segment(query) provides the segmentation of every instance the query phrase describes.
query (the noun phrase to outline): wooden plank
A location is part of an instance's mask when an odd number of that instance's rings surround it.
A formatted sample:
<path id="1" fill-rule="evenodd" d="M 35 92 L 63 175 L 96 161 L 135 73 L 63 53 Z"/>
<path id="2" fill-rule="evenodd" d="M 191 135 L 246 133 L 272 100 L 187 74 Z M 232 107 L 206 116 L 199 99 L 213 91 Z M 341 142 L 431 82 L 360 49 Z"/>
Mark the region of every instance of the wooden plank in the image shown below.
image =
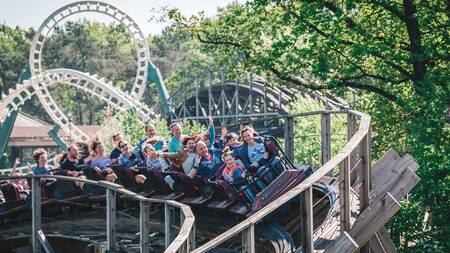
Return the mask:
<path id="1" fill-rule="evenodd" d="M 325 252 L 351 252 L 355 251 L 359 247 L 357 243 L 348 233 L 349 232 L 344 231 L 342 236 L 341 237 L 342 239 L 335 242 L 334 246 L 332 251 L 327 251 L 327 249 L 326 248 Z"/>
<path id="2" fill-rule="evenodd" d="M 321 160 L 323 165 L 331 159 L 331 132 L 330 113 L 322 113 L 321 116 L 321 150 L 322 158 Z"/>
<path id="3" fill-rule="evenodd" d="M 340 174 L 339 185 L 339 191 L 340 213 L 340 226 L 341 232 L 350 230 L 351 209 L 350 202 L 350 167 L 349 169 L 350 157 L 341 162 L 339 176 Z"/>
<path id="4" fill-rule="evenodd" d="M 384 249 L 380 239 L 376 233 L 370 240 L 370 244 L 371 250 L 373 253 L 386 253 Z"/>
<path id="5" fill-rule="evenodd" d="M 397 162 L 387 169 L 385 169 L 383 174 L 379 175 L 375 178 L 373 191 L 372 192 L 372 198 L 374 201 L 384 196 L 385 193 L 390 189 L 394 188 L 396 184 L 398 184 L 401 179 L 407 174 L 412 174 L 408 176 L 417 177 L 414 172 L 419 167 L 417 163 L 409 156 L 405 155 L 405 156 L 398 160 Z M 403 196 L 396 196 L 399 201 Z"/>
<path id="6" fill-rule="evenodd" d="M 349 235 L 356 240 L 357 245 L 363 245 L 367 243 L 373 235 L 381 229 L 384 225 L 400 208 L 398 200 L 405 196 L 420 180 L 411 169 L 406 169 L 401 177 L 393 187 L 392 191 L 387 193 L 382 200 L 378 200 L 371 203 L 360 215 L 349 232 Z M 332 244 L 326 248 L 325 252 L 349 252 L 350 249 L 340 251 L 336 251 L 336 246 L 342 244 L 341 240 L 348 240 L 341 236 Z"/>
<path id="7" fill-rule="evenodd" d="M 377 232 L 377 234 L 383 246 L 383 247 L 387 253 L 397 253 L 397 250 L 394 243 L 388 233 L 385 227 L 384 227 Z"/>
<path id="8" fill-rule="evenodd" d="M 304 252 L 309 253 L 310 253 L 314 252 L 313 235 L 313 204 L 312 187 L 309 187 L 308 189 L 303 192 L 304 204 L 301 208 L 303 209 L 305 215 L 304 216 L 304 228 L 303 226 L 302 230 L 304 233 L 305 239 L 303 243 Z"/>
<path id="9" fill-rule="evenodd" d="M 255 232 L 254 225 L 251 225 L 250 227 L 243 231 L 242 236 L 242 252 L 245 253 L 255 253 Z"/>
<path id="10" fill-rule="evenodd" d="M 109 189 L 107 189 L 106 200 L 107 198 L 107 205 L 106 212 L 107 210 L 106 218 L 106 222 L 107 246 L 107 250 L 110 251 L 114 251 L 116 248 L 116 194 L 115 190 Z"/>
<path id="11" fill-rule="evenodd" d="M 285 130 L 284 134 L 285 144 L 285 152 L 289 159 L 293 159 L 294 157 L 294 119 L 291 117 L 287 117 L 285 123 Z"/>

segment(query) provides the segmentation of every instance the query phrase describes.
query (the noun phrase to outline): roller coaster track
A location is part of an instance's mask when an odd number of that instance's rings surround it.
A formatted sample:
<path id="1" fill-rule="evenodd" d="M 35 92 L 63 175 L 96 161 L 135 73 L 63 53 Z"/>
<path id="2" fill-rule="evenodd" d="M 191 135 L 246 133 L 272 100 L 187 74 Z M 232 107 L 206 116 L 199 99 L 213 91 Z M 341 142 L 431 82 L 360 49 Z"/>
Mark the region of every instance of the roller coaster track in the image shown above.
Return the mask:
<path id="1" fill-rule="evenodd" d="M 182 119 L 203 121 L 211 116 L 222 124 L 231 124 L 237 121 L 248 119 L 265 117 L 266 118 L 276 115 L 288 113 L 288 103 L 299 98 L 305 98 L 318 101 L 327 108 L 348 110 L 350 107 L 347 102 L 328 93 L 322 93 L 318 91 L 302 91 L 285 85 L 278 87 L 270 84 L 261 77 L 253 75 L 254 79 L 248 79 L 241 83 L 237 80 L 226 80 L 222 72 L 220 83 L 212 83 L 210 77 L 205 81 L 207 87 L 200 90 L 197 80 L 189 86 L 184 85 L 176 91 L 164 102 L 177 107 L 170 120 L 178 120 Z M 269 120 L 264 122 L 264 126 L 269 125 Z"/>
<path id="2" fill-rule="evenodd" d="M 306 93 L 288 88 L 268 87 L 267 82 L 259 77 L 230 92 L 239 83 L 222 80 L 222 85 L 214 86 L 210 83 L 207 91 L 196 91 L 188 99 L 195 99 L 195 107 L 187 108 L 186 91 L 183 104 L 178 110 L 177 117 L 201 120 L 211 115 L 215 118 L 232 118 L 238 115 L 246 115 L 250 118 L 268 117 L 272 120 L 285 120 L 312 115 L 347 114 L 348 143 L 335 155 L 328 160 L 307 179 L 246 219 L 195 249 L 194 217 L 189 207 L 174 201 L 158 201 L 164 205 L 166 215 L 165 222 L 166 231 L 165 240 L 166 252 L 207 252 L 241 234 L 242 251 L 253 253 L 256 248 L 255 234 L 264 233 L 273 238 L 272 245 L 278 245 L 278 252 L 313 252 L 321 242 L 320 237 L 330 231 L 330 236 L 321 238 L 329 241 L 320 250 L 328 252 L 345 252 L 367 247 L 369 240 L 373 250 L 383 225 L 399 208 L 398 202 L 419 181 L 414 172 L 418 167 L 411 157 L 402 158 L 389 152 L 376 166 L 377 170 L 372 171 L 370 146 L 371 142 L 370 116 L 350 109 L 346 102 L 319 92 Z M 74 138 L 80 140 L 88 140 L 89 136 L 73 126 L 51 96 L 48 88 L 59 84 L 68 85 L 84 91 L 120 110 L 135 108 L 140 120 L 147 120 L 153 113 L 151 109 L 139 102 L 146 86 L 150 57 L 144 36 L 134 21 L 127 15 L 112 5 L 94 1 L 82 1 L 69 4 L 53 12 L 39 28 L 33 40 L 30 52 L 29 61 L 32 77 L 14 89 L 10 89 L 7 95 L 3 94 L 0 103 L 0 122 L 35 95 L 53 120 L 67 133 L 70 127 Z M 46 40 L 56 25 L 69 16 L 84 12 L 95 12 L 107 15 L 120 22 L 131 35 L 136 50 L 138 62 L 137 74 L 130 94 L 123 92 L 101 78 L 74 70 L 66 69 L 42 70 L 42 51 Z M 114 227 L 115 223 L 115 196 L 119 193 L 139 201 L 141 217 L 140 230 L 140 252 L 148 252 L 148 239 L 145 235 L 149 235 L 148 219 L 149 203 L 157 201 L 148 199 L 126 190 L 122 186 L 103 182 L 84 181 L 107 189 L 107 240 L 109 249 L 114 249 L 116 244 Z M 337 222 L 337 226 L 330 225 L 328 230 L 314 226 L 313 208 L 315 204 L 311 194 L 315 184 L 327 177 L 337 166 L 340 172 L 330 180 L 335 181 L 334 185 L 339 193 L 339 211 L 327 220 Z M 295 244 L 286 232 L 276 226 L 266 227 L 260 232 L 254 230 L 258 225 L 263 224 L 270 215 L 294 198 L 300 198 L 299 217 L 301 236 L 301 244 Z M 330 109 L 342 109 L 338 111 L 327 110 L 290 115 L 279 115 L 287 112 L 286 104 L 294 97 L 299 95 L 319 100 Z M 167 216 L 172 206 L 181 209 L 183 214 L 178 235 L 174 239 L 167 235 L 173 225 Z M 39 199 L 33 199 L 33 241 L 35 249 L 37 241 L 35 233 L 40 227 L 40 213 L 36 211 L 39 205 Z M 39 182 L 39 176 L 27 176 L 32 180 L 33 189 L 36 193 Z M 350 182 L 350 176 L 356 169 L 360 175 L 354 184 Z M 51 176 L 59 179 L 76 181 L 81 179 Z M 375 197 L 369 196 L 373 190 Z M 220 96 L 215 99 L 213 93 Z M 374 171 L 378 177 L 373 178 Z M 359 119 L 359 127 L 355 124 Z"/>
<path id="3" fill-rule="evenodd" d="M 50 16 L 46 18 L 37 31 L 33 39 L 30 51 L 29 59 L 29 63 L 32 76 L 43 74 L 42 65 L 42 51 L 46 40 L 54 28 L 63 20 L 75 14 L 87 12 L 93 12 L 103 14 L 111 17 L 122 24 L 131 35 L 137 55 L 137 71 L 135 80 L 129 97 L 138 102 L 143 94 L 146 86 L 148 71 L 148 64 L 152 64 L 150 58 L 148 47 L 142 32 L 134 21 L 126 14 L 119 9 L 109 4 L 96 1 L 81 1 L 66 5 L 53 12 Z M 46 85 L 41 85 L 39 90 L 36 94 L 45 109 L 50 116 L 64 131 L 68 132 L 70 123 L 68 119 L 52 98 L 50 93 Z M 90 138 L 72 123 L 70 127 L 75 139 L 86 140 Z M 124 100 L 117 96 L 110 99 L 112 104 L 117 104 L 113 100 Z M 103 83 L 103 79 L 97 80 L 97 76 L 91 76 L 90 79 L 94 79 Z M 115 96 L 124 94 L 116 92 Z"/>
<path id="4" fill-rule="evenodd" d="M 105 83 L 103 79 L 98 79 L 94 76 L 78 71 L 67 69 L 52 69 L 33 77 L 22 84 L 18 84 L 15 89 L 10 89 L 8 95 L 0 103 L 0 120 L 9 115 L 12 111 L 17 110 L 24 103 L 33 96 L 45 92 L 49 87 L 60 84 L 68 85 L 80 90 L 84 91 L 113 106 L 119 110 L 124 111 L 130 108 L 135 108 L 138 116 L 143 121 L 148 120 L 153 113 L 146 105 L 135 100 L 130 96 L 122 91 L 112 86 L 112 83 Z M 65 119 L 64 114 L 54 105 L 54 101 L 49 96 L 39 97 L 42 104 L 47 110 L 54 121 L 58 123 L 64 129 L 68 129 L 71 123 Z M 88 138 L 83 132 L 71 129 L 75 139 L 87 140 Z"/>

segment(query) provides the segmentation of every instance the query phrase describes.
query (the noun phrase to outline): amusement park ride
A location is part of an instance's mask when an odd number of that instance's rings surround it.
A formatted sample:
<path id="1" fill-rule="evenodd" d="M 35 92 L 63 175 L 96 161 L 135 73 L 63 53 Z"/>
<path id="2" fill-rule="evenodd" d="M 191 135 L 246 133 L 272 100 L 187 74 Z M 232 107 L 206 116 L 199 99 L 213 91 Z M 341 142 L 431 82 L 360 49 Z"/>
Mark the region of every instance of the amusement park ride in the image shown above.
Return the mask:
<path id="1" fill-rule="evenodd" d="M 90 137 L 74 125 L 57 105 L 49 92 L 50 87 L 56 85 L 68 85 L 88 93 L 122 111 L 134 109 L 143 122 L 155 116 L 153 109 L 140 101 L 148 84 L 155 82 L 163 105 L 162 112 L 172 120 L 183 118 L 194 120 L 205 120 L 209 115 L 222 124 L 250 122 L 263 127 L 272 135 L 284 136 L 284 148 L 272 137 L 278 152 L 277 157 L 270 163 L 266 174 L 253 177 L 245 189 L 253 191 L 257 199 L 250 200 L 244 196 L 242 186 L 231 185 L 230 191 L 235 191 L 238 197 L 230 197 L 227 189 L 215 184 L 213 195 L 206 196 L 179 192 L 143 192 L 133 184 L 120 184 L 56 175 L 51 176 L 70 190 L 75 181 L 90 185 L 99 190 L 93 195 L 74 194 L 67 198 L 53 198 L 48 195 L 40 181 L 41 176 L 9 176 L 10 170 L 1 170 L 2 183 L 9 179 L 26 178 L 31 185 L 31 197 L 25 201 L 18 200 L 15 192 L 8 190 L 7 184 L 0 183 L 4 200 L 0 209 L 0 251 L 5 252 L 145 252 L 351 252 L 396 252 L 395 247 L 383 225 L 400 209 L 399 201 L 420 181 L 414 172 L 418 169 L 417 163 L 408 155 L 401 157 L 392 149 L 374 163 L 371 158 L 371 135 L 370 116 L 352 109 L 344 101 L 317 93 L 306 93 L 287 88 L 272 88 L 262 79 L 249 76 L 245 82 L 222 80 L 221 84 L 213 85 L 210 80 L 207 90 L 202 90 L 196 85 L 188 92 L 185 86 L 170 98 L 158 69 L 151 61 L 147 43 L 139 27 L 129 16 L 110 4 L 94 1 L 81 1 L 66 5 L 52 13 L 38 29 L 32 43 L 29 59 L 30 77 L 2 96 L 0 103 L 0 147 L 3 151 L 20 107 L 33 96 L 37 96 L 40 102 L 53 121 L 64 131 L 71 132 L 74 139 L 87 142 Z M 61 21 L 72 15 L 85 12 L 95 12 L 110 16 L 126 28 L 134 43 L 138 64 L 135 81 L 130 92 L 124 92 L 97 76 L 70 69 L 42 69 L 42 51 L 47 37 Z M 293 164 L 294 122 L 296 118 L 320 115 L 322 163 L 320 168 L 304 165 Z M 331 156 L 331 114 L 347 116 L 347 144 L 335 155 Z M 286 105 L 292 97 L 300 95 L 312 97 L 324 104 L 325 110 L 288 115 Z M 173 99 L 183 97 L 177 108 Z M 127 176 L 117 173 L 120 179 Z"/>

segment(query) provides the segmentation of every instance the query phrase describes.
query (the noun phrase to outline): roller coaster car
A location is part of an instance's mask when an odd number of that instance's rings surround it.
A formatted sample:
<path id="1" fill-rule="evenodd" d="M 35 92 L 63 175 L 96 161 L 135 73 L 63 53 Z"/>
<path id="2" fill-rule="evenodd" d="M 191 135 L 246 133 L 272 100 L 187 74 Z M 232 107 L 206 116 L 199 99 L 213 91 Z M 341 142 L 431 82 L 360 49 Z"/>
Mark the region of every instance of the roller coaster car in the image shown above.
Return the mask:
<path id="1" fill-rule="evenodd" d="M 223 169 L 219 169 L 216 175 L 218 179 L 216 182 L 217 189 L 222 196 L 226 196 L 227 201 L 216 200 L 210 203 L 207 207 L 221 209 L 228 209 L 229 212 L 241 215 L 250 215 L 257 211 L 287 191 L 310 175 L 312 170 L 310 167 L 299 169 L 292 164 L 287 158 L 282 158 L 275 156 L 270 160 L 268 164 L 260 169 L 258 173 L 239 182 L 233 183 L 228 183 L 220 178 Z"/>
<path id="2" fill-rule="evenodd" d="M 1 181 L 0 184 L 0 189 L 3 195 L 3 200 L 0 204 L 0 218 L 3 218 L 2 219 L 11 215 L 17 214 L 28 210 L 28 208 L 26 204 L 26 200 L 21 198 L 19 190 L 12 184 L 7 181 Z"/>

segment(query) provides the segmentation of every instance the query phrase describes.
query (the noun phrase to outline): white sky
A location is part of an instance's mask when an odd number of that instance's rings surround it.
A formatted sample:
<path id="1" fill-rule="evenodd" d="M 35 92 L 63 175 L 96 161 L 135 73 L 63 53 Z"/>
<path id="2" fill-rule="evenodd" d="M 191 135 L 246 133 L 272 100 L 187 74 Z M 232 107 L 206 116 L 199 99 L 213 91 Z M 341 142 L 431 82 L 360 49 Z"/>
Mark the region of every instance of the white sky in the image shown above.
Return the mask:
<path id="1" fill-rule="evenodd" d="M 188 15 L 196 14 L 200 11 L 204 11 L 207 16 L 211 16 L 215 15 L 217 11 L 217 7 L 222 7 L 233 1 L 233 0 L 147 0 L 100 0 L 119 8 L 131 17 L 139 26 L 145 35 L 152 34 L 160 34 L 162 30 L 168 24 L 158 23 L 148 20 L 156 14 L 150 11 L 166 6 L 179 8 L 183 14 Z M 41 24 L 52 12 L 65 5 L 72 2 L 77 2 L 74 0 L 0 0 L 0 22 L 13 27 L 18 26 L 25 29 L 31 27 L 38 28 Z M 83 13 L 78 14 L 67 20 L 77 20 L 85 17 L 89 20 L 94 20 L 109 23 L 114 19 L 101 14 L 93 14 Z M 239 2 L 244 2 L 244 0 L 239 0 Z"/>

